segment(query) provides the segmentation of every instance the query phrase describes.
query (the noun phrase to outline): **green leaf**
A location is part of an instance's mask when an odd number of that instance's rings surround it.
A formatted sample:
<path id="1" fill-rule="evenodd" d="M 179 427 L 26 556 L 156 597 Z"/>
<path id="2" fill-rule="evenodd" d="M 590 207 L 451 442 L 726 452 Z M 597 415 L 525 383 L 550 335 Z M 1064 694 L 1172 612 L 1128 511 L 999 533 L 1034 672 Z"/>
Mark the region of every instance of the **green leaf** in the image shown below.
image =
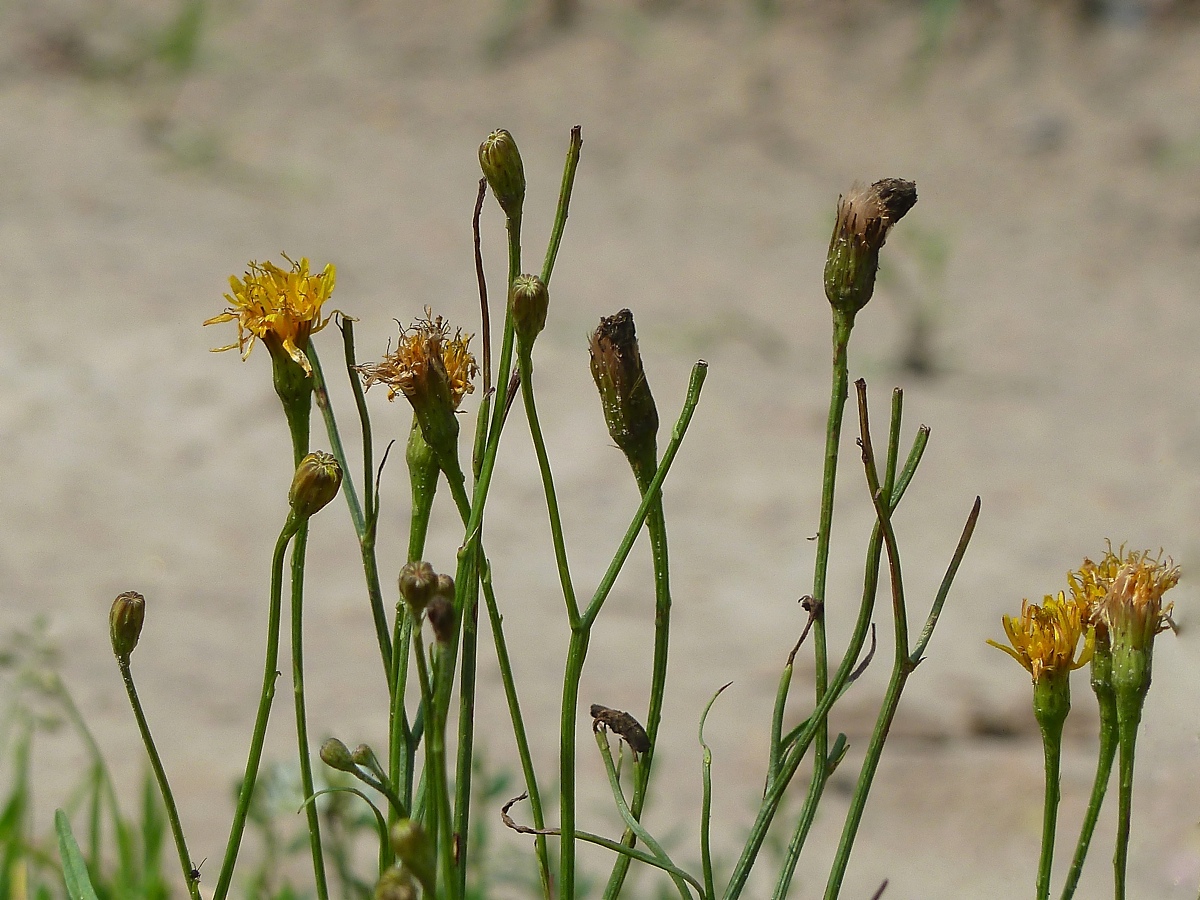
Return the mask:
<path id="1" fill-rule="evenodd" d="M 60 852 L 62 858 L 64 879 L 69 897 L 73 900 L 99 900 L 93 886 L 79 847 L 72 832 L 69 820 L 60 808 L 55 813 L 55 827 L 58 835 Z"/>

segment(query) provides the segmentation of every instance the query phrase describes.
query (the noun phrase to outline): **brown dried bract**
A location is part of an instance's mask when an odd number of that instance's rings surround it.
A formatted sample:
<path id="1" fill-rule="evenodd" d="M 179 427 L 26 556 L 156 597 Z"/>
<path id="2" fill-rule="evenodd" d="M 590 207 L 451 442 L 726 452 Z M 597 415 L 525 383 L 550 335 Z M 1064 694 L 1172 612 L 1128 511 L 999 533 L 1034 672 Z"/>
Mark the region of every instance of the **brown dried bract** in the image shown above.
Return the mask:
<path id="1" fill-rule="evenodd" d="M 650 749 L 650 740 L 645 730 L 629 713 L 613 709 L 594 703 L 590 708 L 590 713 L 593 718 L 593 730 L 597 731 L 602 726 L 622 737 L 634 753 L 647 753 Z"/>

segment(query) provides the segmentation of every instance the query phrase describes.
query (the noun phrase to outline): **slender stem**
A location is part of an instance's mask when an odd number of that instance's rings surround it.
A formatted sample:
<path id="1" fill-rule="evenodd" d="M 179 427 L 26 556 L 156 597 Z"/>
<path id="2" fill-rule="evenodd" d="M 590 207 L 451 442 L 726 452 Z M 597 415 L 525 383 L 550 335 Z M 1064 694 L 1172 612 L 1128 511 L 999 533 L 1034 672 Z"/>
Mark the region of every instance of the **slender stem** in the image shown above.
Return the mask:
<path id="1" fill-rule="evenodd" d="M 224 900 L 228 893 L 259 769 L 276 682 L 281 621 L 283 568 L 286 549 L 297 528 L 294 518 L 290 515 L 277 541 L 272 559 L 270 599 L 263 683 L 247 761 L 222 865 L 214 893 L 214 900 Z"/>
<path id="2" fill-rule="evenodd" d="M 541 275 L 544 284 L 549 284 L 565 227 L 574 180 L 579 161 L 582 144 L 581 127 L 576 125 L 572 130 L 554 222 Z"/>
<path id="3" fill-rule="evenodd" d="M 702 896 L 708 900 L 715 897 L 715 886 L 711 850 L 711 778 L 712 756 L 711 750 L 704 741 L 703 730 L 709 712 L 718 697 L 730 686 L 731 682 L 721 687 L 708 702 L 700 718 L 698 729 L 698 737 L 702 750 L 702 798 L 700 832 L 700 840 L 704 887 Z"/>
<path id="4" fill-rule="evenodd" d="M 565 665 L 560 722 L 560 863 L 559 867 L 561 900 L 573 900 L 575 894 L 576 786 L 576 716 L 578 708 L 579 689 L 591 631 L 590 623 L 583 622 L 572 628 Z"/>
<path id="5" fill-rule="evenodd" d="M 1141 716 L 1141 705 L 1126 703 L 1121 711 L 1119 734 L 1119 768 L 1117 829 L 1113 862 L 1114 872 L 1114 895 L 1117 900 L 1125 900 L 1126 893 L 1127 865 L 1131 824 L 1136 738 Z"/>
<path id="6" fill-rule="evenodd" d="M 1037 883 L 1037 900 L 1046 900 L 1049 896 L 1057 813 L 1061 794 L 1060 783 L 1061 727 L 1056 740 L 1045 739 L 1045 791 L 1043 817 L 1042 845 L 1039 860 Z"/>
<path id="7" fill-rule="evenodd" d="M 634 820 L 640 820 L 648 794 L 649 782 L 662 715 L 669 655 L 671 600 L 669 577 L 668 545 L 662 496 L 660 491 L 655 496 L 647 518 L 647 529 L 650 537 L 655 587 L 655 630 L 650 698 L 645 725 L 650 744 L 634 774 L 634 792 L 629 806 Z M 615 862 L 605 893 L 605 897 L 616 897 L 620 892 L 631 862 L 629 857 L 622 855 Z M 647 495 L 657 464 L 651 452 L 647 458 L 632 466 L 642 496 Z M 622 840 L 632 846 L 636 838 L 635 830 L 628 827 Z"/>
<path id="8" fill-rule="evenodd" d="M 304 684 L 303 645 L 303 589 L 308 525 L 306 521 L 300 527 L 293 542 L 291 573 L 291 645 L 294 703 L 297 738 L 297 749 L 303 795 L 306 801 L 314 797 L 315 791 L 308 740 Z M 316 802 L 306 802 L 305 807 L 316 889 L 319 900 L 328 900 L 328 890 L 317 806 Z"/>
<path id="9" fill-rule="evenodd" d="M 366 514 L 362 509 L 328 395 L 327 388 L 315 349 L 310 343 L 307 354 L 314 372 L 314 392 L 325 423 L 332 452 L 343 472 L 342 488 L 358 540 L 373 622 L 385 674 L 390 676 L 392 650 L 380 584 L 375 547 L 375 527 L 379 511 L 374 501 L 372 443 L 370 421 L 362 389 L 355 375 L 353 328 L 351 319 L 343 319 L 341 325 L 345 350 L 346 364 L 360 420 L 364 473 L 364 494 L 367 504 Z"/>
<path id="10" fill-rule="evenodd" d="M 193 865 L 186 843 L 174 798 L 163 766 L 149 729 L 134 683 L 128 657 L 118 657 L 118 663 L 132 709 L 163 800 L 185 882 L 192 900 L 200 900 L 198 883 L 190 877 Z"/>
<path id="11" fill-rule="evenodd" d="M 700 360 L 693 367 L 687 396 L 665 452 L 636 512 L 604 575 L 576 626 L 572 628 L 564 673 L 562 705 L 560 715 L 560 887 L 562 900 L 570 900 L 575 896 L 576 732 L 579 686 L 593 624 L 610 592 L 657 497 L 685 436 L 696 408 L 707 373 L 707 364 Z"/>
<path id="12" fill-rule="evenodd" d="M 1099 702 L 1100 721 L 1098 758 L 1097 767 L 1089 802 L 1082 825 L 1074 857 L 1061 896 L 1061 900 L 1071 900 L 1075 893 L 1104 800 L 1118 746 L 1118 731 L 1116 705 L 1110 688 L 1106 698 L 1100 690 L 1096 691 Z"/>
<path id="13" fill-rule="evenodd" d="M 390 679 L 391 707 L 389 749 L 389 777 L 393 786 L 411 810 L 413 800 L 412 787 L 416 747 L 405 709 L 405 700 L 411 651 L 413 623 L 405 607 L 398 607 L 395 617 L 395 636 L 393 642 L 393 665 Z M 416 562 L 423 558 L 430 520 L 440 471 L 432 449 L 425 440 L 414 415 L 406 450 L 406 460 L 409 472 L 411 505 L 407 562 Z M 395 821 L 394 813 L 389 820 Z"/>
<path id="14" fill-rule="evenodd" d="M 814 675 L 815 700 L 819 703 L 828 689 L 828 658 L 826 628 L 826 593 L 839 447 L 844 409 L 848 392 L 848 346 L 854 318 L 844 316 L 835 308 L 833 315 L 833 348 L 831 397 L 828 415 L 822 484 L 822 499 L 817 541 L 812 596 L 817 613 L 813 629 Z M 828 726 L 821 722 L 816 733 L 814 747 L 815 758 L 808 803 L 818 804 L 827 778 Z"/>
<path id="15" fill-rule="evenodd" d="M 620 783 L 619 775 L 614 764 L 606 730 L 595 729 L 595 738 L 601 754 L 609 780 L 611 791 L 621 816 L 628 826 L 646 845 L 656 858 L 672 869 L 678 869 L 659 842 L 642 826 L 626 802 Z M 668 871 L 683 900 L 690 900 L 691 896 L 686 886 L 690 882 L 702 896 L 702 886 L 692 877 L 685 878 L 673 871 Z"/>
<path id="16" fill-rule="evenodd" d="M 541 477 L 552 536 L 553 547 L 559 576 L 560 586 L 566 605 L 570 624 L 573 628 L 579 621 L 580 613 L 568 562 L 565 540 L 551 468 L 538 415 L 533 387 L 533 368 L 528 347 L 520 346 L 518 352 L 518 359 L 524 406 Z"/>
<path id="17" fill-rule="evenodd" d="M 456 900 L 460 896 L 454 861 L 454 841 L 451 834 L 451 816 L 446 775 L 445 742 L 445 719 L 440 717 L 433 701 L 433 691 L 426 661 L 425 649 L 421 629 L 415 627 L 413 631 L 416 653 L 418 675 L 425 708 L 432 711 L 433 718 L 430 722 L 426 737 L 426 764 L 423 777 L 428 786 L 430 801 L 426 806 L 427 832 L 435 839 L 440 881 L 447 900 Z"/>
<path id="18" fill-rule="evenodd" d="M 755 860 L 789 784 L 814 737 L 817 729 L 848 683 L 869 630 L 878 580 L 878 569 L 882 551 L 883 537 L 877 521 L 869 542 L 858 619 L 839 668 L 831 680 L 829 690 L 803 725 L 783 738 L 782 743 L 786 750 L 775 779 L 768 782 L 763 801 L 723 895 L 726 900 L 740 896 Z M 907 491 L 927 444 L 927 431 L 919 431 L 903 468 L 897 477 L 891 496 L 891 505 L 894 509 Z M 784 863 L 794 866 L 794 858 Z"/>
<path id="19" fill-rule="evenodd" d="M 533 758 L 520 707 L 509 655 L 502 628 L 502 619 L 494 593 L 489 566 L 485 560 L 481 574 L 483 591 L 499 667 L 527 792 L 529 799 L 535 828 L 544 829 L 545 818 L 541 797 L 533 764 Z M 545 835 L 539 834 L 535 836 L 535 854 L 544 896 L 549 900 L 552 896 L 552 882 L 549 864 L 549 854 Z"/>
<path id="20" fill-rule="evenodd" d="M 697 406 L 707 373 L 707 363 L 701 360 L 694 364 L 683 408 L 673 429 L 671 439 L 663 453 L 656 472 L 618 548 L 582 614 L 581 624 L 589 628 L 594 622 L 610 592 L 636 540 L 679 450 Z"/>

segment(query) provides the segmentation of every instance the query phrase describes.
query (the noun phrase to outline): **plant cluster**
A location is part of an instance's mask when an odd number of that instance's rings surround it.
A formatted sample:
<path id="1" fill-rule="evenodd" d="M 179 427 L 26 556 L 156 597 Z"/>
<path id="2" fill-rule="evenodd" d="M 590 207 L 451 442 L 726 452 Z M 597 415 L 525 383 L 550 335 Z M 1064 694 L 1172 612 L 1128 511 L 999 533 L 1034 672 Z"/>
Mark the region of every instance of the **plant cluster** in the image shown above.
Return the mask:
<path id="1" fill-rule="evenodd" d="M 576 855 L 581 841 L 601 846 L 615 855 L 602 896 L 621 895 L 633 865 L 659 871 L 663 888 L 685 898 L 732 900 L 746 894 L 753 869 L 778 899 L 787 896 L 831 775 L 847 759 L 848 739 L 830 728 L 830 713 L 876 656 L 876 599 L 885 593 L 892 634 L 891 671 L 860 767 L 823 896 L 838 897 L 865 806 L 905 686 L 925 655 L 980 512 L 976 497 L 936 593 L 924 605 L 914 634 L 893 514 L 911 483 L 930 437 L 923 425 L 902 454 L 902 392 L 893 391 L 883 453 L 875 452 L 864 380 L 855 383 L 861 473 L 877 517 L 865 550 L 862 590 L 856 605 L 827 596 L 840 441 L 849 393 L 848 347 L 856 318 L 872 298 L 882 249 L 892 228 L 917 203 L 915 184 L 896 178 L 855 186 L 839 200 L 823 280 L 832 315 L 832 374 L 813 580 L 801 603 L 808 619 L 782 665 L 768 735 L 763 797 L 736 861 L 720 867 L 712 856 L 712 756 L 703 725 L 722 687 L 699 715 L 702 804 L 698 830 L 698 869 L 676 862 L 642 820 L 654 776 L 668 672 L 672 602 L 663 484 L 687 433 L 708 369 L 698 361 L 675 425 L 661 447 L 660 422 L 629 309 L 602 317 L 589 341 L 590 366 L 610 436 L 627 460 L 641 497 L 599 583 L 585 594 L 571 571 L 552 470 L 540 423 L 533 356 L 551 308 L 549 289 L 583 143 L 578 127 L 571 134 L 556 213 L 542 267 L 530 274 L 521 261 L 525 170 L 512 134 L 496 130 L 478 148 L 482 177 L 473 224 L 481 305 L 481 360 L 473 355 L 470 336 L 427 309 L 377 362 L 358 360 L 353 318 L 325 309 L 337 282 L 333 264 L 316 271 L 307 258 L 249 264 L 243 277 L 231 276 L 226 310 L 204 324 L 234 323 L 243 359 L 262 341 L 291 437 L 292 482 L 273 553 L 261 690 L 225 851 L 203 872 L 188 847 L 169 782 L 136 692 L 132 663 L 149 603 L 134 590 L 119 595 L 110 608 L 110 640 L 161 799 L 160 828 L 173 836 L 181 883 L 194 900 L 211 878 L 213 900 L 233 894 L 243 839 L 263 790 L 263 747 L 279 684 L 285 611 L 298 769 L 313 894 L 388 899 L 486 897 L 489 885 L 477 879 L 482 823 L 498 813 L 505 826 L 530 838 L 539 896 L 569 900 L 585 893 Z M 1109 554 L 1071 575 L 1070 590 L 1005 620 L 1009 653 L 1031 672 L 1047 755 L 1046 848 L 1053 840 L 1062 721 L 1069 707 L 1067 675 L 1090 658 L 1106 731 L 1095 800 L 1064 898 L 1071 896 L 1117 745 L 1121 748 L 1121 832 L 1118 836 L 1118 898 L 1122 893 L 1135 734 L 1149 680 L 1152 639 L 1170 621 L 1160 597 L 1178 579 L 1178 569 L 1146 554 Z M 538 463 L 570 640 L 563 671 L 557 773 L 537 772 L 505 632 L 502 595 L 486 551 L 484 515 L 502 442 L 518 398 Z M 387 746 L 311 740 L 305 690 L 304 633 L 306 550 L 312 520 L 341 493 L 361 549 L 365 600 L 389 697 Z M 618 574 L 643 530 L 648 534 L 653 567 L 653 661 L 645 708 L 630 712 L 582 702 L 579 689 L 594 629 Z M 77 845 L 69 815 L 57 814 L 63 875 L 71 898 L 165 896 L 155 845 L 138 855 L 98 752 L 85 852 Z M 404 450 L 411 490 L 407 559 L 393 591 L 385 589 L 376 556 L 381 474 L 365 392 L 378 384 L 413 408 Z M 524 791 L 500 807 L 496 784 L 473 790 L 479 760 L 475 710 L 483 612 L 502 680 Z M 608 836 L 587 830 L 578 810 L 578 731 L 589 721 L 624 833 Z M 489 188 L 507 223 L 508 267 L 498 356 L 495 360 L 479 223 Z M 360 447 L 356 462 L 348 455 L 313 337 L 332 323 L 340 330 L 343 365 L 353 391 Z M 426 559 L 430 516 L 443 484 L 463 524 L 455 572 L 437 572 Z M 375 841 L 370 875 L 355 872 L 339 820 L 317 799 L 360 802 Z M 113 811 L 123 872 L 154 871 L 150 886 L 105 880 L 97 819 L 104 803 Z M 813 655 L 813 692 L 805 719 L 794 721 L 791 689 L 798 656 L 807 641 Z M 4 860 L 5 896 L 50 896 L 27 892 L 28 853 L 14 844 Z M 481 381 L 468 462 L 461 449 L 462 405 Z M 853 614 L 852 634 L 843 648 L 830 647 L 826 616 Z M 797 815 L 780 814 L 802 768 L 809 782 Z M 314 401 L 323 421 L 328 451 L 310 447 Z M 1044 850 L 1037 896 L 1047 897 L 1051 856 Z M 770 833 L 786 845 L 778 861 L 763 852 Z M 266 895 L 261 880 L 248 880 L 251 895 Z M 513 811 L 525 800 L 531 825 Z"/>

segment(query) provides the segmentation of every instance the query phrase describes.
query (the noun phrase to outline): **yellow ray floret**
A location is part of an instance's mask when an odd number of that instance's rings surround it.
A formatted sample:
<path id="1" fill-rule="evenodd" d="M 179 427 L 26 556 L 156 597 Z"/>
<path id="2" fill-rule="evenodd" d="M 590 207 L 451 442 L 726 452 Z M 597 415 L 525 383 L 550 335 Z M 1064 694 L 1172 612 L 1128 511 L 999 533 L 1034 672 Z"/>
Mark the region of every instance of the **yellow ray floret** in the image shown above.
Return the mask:
<path id="1" fill-rule="evenodd" d="M 1040 606 L 1023 600 L 1021 615 L 1017 617 L 1004 616 L 1002 621 L 1011 646 L 1005 646 L 994 641 L 987 641 L 1015 658 L 1031 674 L 1035 682 L 1047 675 L 1059 674 L 1078 668 L 1088 662 L 1092 657 L 1094 636 L 1086 621 L 1086 609 L 1073 599 L 1068 600 L 1062 591 L 1056 596 L 1047 595 Z M 1084 647 L 1078 649 L 1082 638 Z"/>
<path id="2" fill-rule="evenodd" d="M 230 306 L 221 314 L 205 321 L 204 326 L 236 320 L 238 328 L 237 343 L 213 349 L 217 352 L 237 348 L 245 359 L 249 354 L 256 338 L 262 339 L 274 353 L 277 347 L 311 375 L 311 366 L 305 353 L 310 335 L 322 329 L 329 322 L 329 315 L 322 319 L 321 308 L 334 289 L 336 269 L 328 263 L 319 274 L 310 274 L 307 257 L 295 262 L 285 255 L 284 259 L 291 263 L 291 268 L 286 270 L 268 262 L 263 263 L 251 262 L 243 278 L 230 276 L 231 294 L 224 295 Z"/>

